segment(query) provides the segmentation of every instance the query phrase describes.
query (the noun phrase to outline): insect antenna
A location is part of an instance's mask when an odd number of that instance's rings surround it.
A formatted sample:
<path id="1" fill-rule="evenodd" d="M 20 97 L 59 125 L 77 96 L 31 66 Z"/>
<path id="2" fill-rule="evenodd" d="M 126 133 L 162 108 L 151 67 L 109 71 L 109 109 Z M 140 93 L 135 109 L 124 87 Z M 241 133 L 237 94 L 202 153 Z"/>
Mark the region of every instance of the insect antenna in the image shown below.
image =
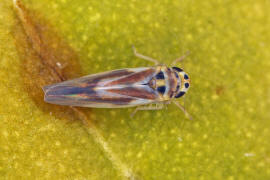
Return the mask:
<path id="1" fill-rule="evenodd" d="M 189 54 L 190 56 L 190 51 L 187 51 L 184 55 L 179 58 L 175 59 L 171 64 L 171 66 L 175 66 L 176 64 L 177 63 L 183 61 Z"/>
<path id="2" fill-rule="evenodd" d="M 162 64 L 157 60 L 152 58 L 141 54 L 137 52 L 135 47 L 133 45 L 132 48 L 135 56 L 142 59 L 155 63 L 155 65 Z"/>

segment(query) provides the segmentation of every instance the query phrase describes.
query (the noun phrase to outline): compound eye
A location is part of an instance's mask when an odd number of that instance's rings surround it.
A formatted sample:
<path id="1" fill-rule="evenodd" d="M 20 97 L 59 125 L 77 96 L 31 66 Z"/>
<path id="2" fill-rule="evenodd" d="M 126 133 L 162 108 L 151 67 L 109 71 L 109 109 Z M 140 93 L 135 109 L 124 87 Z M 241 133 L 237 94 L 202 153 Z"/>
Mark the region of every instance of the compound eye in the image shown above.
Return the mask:
<path id="1" fill-rule="evenodd" d="M 179 76 L 177 72 L 173 72 L 175 73 L 175 76 L 178 80 Z"/>
<path id="2" fill-rule="evenodd" d="M 175 92 L 179 92 L 178 91 L 180 87 L 178 84 Z"/>
<path id="3" fill-rule="evenodd" d="M 183 69 L 176 67 L 171 67 L 178 72 L 182 72 L 183 70 Z"/>
<path id="4" fill-rule="evenodd" d="M 181 91 L 180 90 L 180 94 L 179 92 L 175 97 L 175 98 L 179 98 L 185 94 L 185 92 Z"/>

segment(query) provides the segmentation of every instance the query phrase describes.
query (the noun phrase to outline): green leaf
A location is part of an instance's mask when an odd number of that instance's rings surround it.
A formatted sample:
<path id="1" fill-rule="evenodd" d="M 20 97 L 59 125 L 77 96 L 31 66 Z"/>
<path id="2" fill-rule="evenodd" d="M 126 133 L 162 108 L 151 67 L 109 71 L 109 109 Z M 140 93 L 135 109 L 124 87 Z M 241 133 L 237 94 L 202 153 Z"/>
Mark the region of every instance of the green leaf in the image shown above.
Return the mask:
<path id="1" fill-rule="evenodd" d="M 270 35 L 269 2 L 263 0 L 253 1 L 189 1 L 185 0 L 173 1 L 127 1 L 121 0 L 79 1 L 63 0 L 56 1 L 42 0 L 38 1 L 24 0 L 16 7 L 11 0 L 1 0 L 0 5 L 0 171 L 0 176 L 9 179 L 21 178 L 26 179 L 172 179 L 270 179 L 270 173 L 270 70 Z M 172 104 L 160 111 L 140 111 L 131 119 L 130 115 L 135 108 L 113 109 L 72 108 L 48 104 L 43 101 L 43 86 L 55 82 L 104 71 L 123 68 L 152 66 L 151 63 L 135 57 L 132 51 L 133 44 L 139 53 L 152 57 L 169 66 L 172 61 L 190 51 L 190 55 L 178 66 L 185 69 L 191 78 L 191 86 L 188 93 L 180 101 L 192 116 L 193 120 L 187 119 L 182 111 Z"/>

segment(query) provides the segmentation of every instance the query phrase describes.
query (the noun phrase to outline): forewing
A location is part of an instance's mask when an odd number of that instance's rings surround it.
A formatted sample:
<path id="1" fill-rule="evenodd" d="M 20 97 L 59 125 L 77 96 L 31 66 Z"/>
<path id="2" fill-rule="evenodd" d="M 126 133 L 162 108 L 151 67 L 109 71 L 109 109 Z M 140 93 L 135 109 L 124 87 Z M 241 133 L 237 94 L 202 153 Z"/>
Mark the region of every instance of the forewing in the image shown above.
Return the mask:
<path id="1" fill-rule="evenodd" d="M 149 87 L 146 83 L 155 75 L 155 68 L 130 68 L 128 69 L 123 69 L 102 73 L 86 76 L 79 78 L 59 83 L 44 87 L 45 97 L 45 101 L 51 103 L 55 104 L 75 106 L 92 107 L 110 108 L 125 107 L 133 106 L 150 103 L 154 101 L 158 97 L 154 90 Z"/>

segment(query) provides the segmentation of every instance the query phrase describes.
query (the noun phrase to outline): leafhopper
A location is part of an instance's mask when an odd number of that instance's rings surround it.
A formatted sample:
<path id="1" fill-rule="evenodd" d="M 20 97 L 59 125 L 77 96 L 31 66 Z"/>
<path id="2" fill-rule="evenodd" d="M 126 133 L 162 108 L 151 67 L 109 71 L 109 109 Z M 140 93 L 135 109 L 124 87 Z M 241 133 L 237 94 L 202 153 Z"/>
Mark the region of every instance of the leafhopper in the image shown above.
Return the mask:
<path id="1" fill-rule="evenodd" d="M 138 53 L 137 53 L 135 48 L 133 48 L 135 56 L 155 63 L 155 66 L 149 67 L 129 68 L 121 69 L 105 72 L 89 75 L 75 79 L 62 82 L 46 86 L 43 88 L 45 95 L 44 100 L 49 103 L 62 105 L 99 108 L 124 108 L 137 106 L 135 110 L 132 114 L 133 115 L 139 110 L 155 110 L 162 109 L 167 104 L 172 102 L 175 104 L 190 118 L 184 107 L 177 102 L 176 99 L 182 97 L 188 90 L 190 86 L 190 77 L 180 68 L 173 65 L 185 58 L 187 54 L 177 59 L 173 62 L 171 67 L 161 64 L 156 60 Z"/>

